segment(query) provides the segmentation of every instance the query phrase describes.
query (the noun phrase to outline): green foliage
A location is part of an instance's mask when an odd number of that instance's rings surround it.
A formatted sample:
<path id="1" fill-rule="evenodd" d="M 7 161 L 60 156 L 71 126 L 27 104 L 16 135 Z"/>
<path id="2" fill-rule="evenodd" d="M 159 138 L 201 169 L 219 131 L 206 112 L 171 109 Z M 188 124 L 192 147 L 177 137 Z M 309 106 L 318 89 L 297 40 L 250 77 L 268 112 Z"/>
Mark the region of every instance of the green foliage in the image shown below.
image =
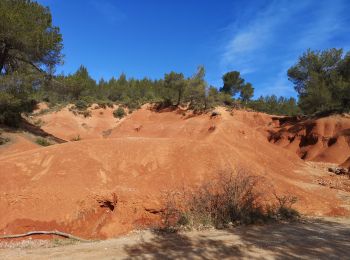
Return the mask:
<path id="1" fill-rule="evenodd" d="M 35 108 L 36 104 L 35 100 L 32 99 L 30 95 L 32 91 L 35 81 L 30 74 L 26 76 L 18 72 L 14 72 L 13 74 L 0 76 L 0 124 L 5 124 L 11 126 L 17 126 L 21 120 L 21 113 L 25 112 L 29 113 Z"/>
<path id="2" fill-rule="evenodd" d="M 235 97 L 238 92 L 239 94 L 240 100 L 245 103 L 246 103 L 253 97 L 254 93 L 254 89 L 251 83 L 247 82 L 246 84 L 245 81 L 240 75 L 240 72 L 236 71 L 232 71 L 225 74 L 224 74 L 222 78 L 223 80 L 223 86 L 220 90 L 221 93 L 223 93 L 222 98 L 225 104 L 230 106 L 234 105 L 234 103 L 231 97 Z"/>
<path id="3" fill-rule="evenodd" d="M 74 74 L 66 76 L 62 76 L 58 77 L 58 81 L 61 86 L 56 87 L 56 91 L 57 91 L 59 95 L 68 96 L 68 98 L 73 100 L 84 99 L 89 102 L 93 102 L 96 98 L 92 98 L 91 96 L 95 96 L 97 90 L 96 83 L 90 76 L 87 69 L 83 66 L 80 66 L 78 70 Z"/>
<path id="4" fill-rule="evenodd" d="M 240 97 L 242 101 L 246 103 L 252 98 L 254 93 L 254 89 L 251 83 L 247 83 L 243 85 L 240 91 Z"/>
<path id="5" fill-rule="evenodd" d="M 220 91 L 231 95 L 231 96 L 235 96 L 241 89 L 244 83 L 244 79 L 241 78 L 240 73 L 241 72 L 236 71 L 233 71 L 225 73 L 222 78 L 223 80 L 223 86 L 220 90 Z"/>
<path id="6" fill-rule="evenodd" d="M 118 107 L 113 113 L 114 117 L 119 118 L 119 119 L 123 118 L 126 114 L 125 110 L 121 107 Z"/>
<path id="7" fill-rule="evenodd" d="M 300 114 L 300 110 L 295 99 L 293 98 L 287 98 L 281 97 L 277 98 L 277 96 L 273 95 L 271 96 L 267 96 L 263 97 L 263 96 L 260 97 L 256 100 L 251 101 L 247 103 L 247 106 L 257 111 L 264 112 L 269 114 L 280 115 L 286 115 L 291 116 L 295 115 Z"/>
<path id="8" fill-rule="evenodd" d="M 10 139 L 6 137 L 4 137 L 2 136 L 2 132 L 0 130 L 0 145 L 2 145 L 10 141 Z"/>
<path id="9" fill-rule="evenodd" d="M 109 101 L 101 101 L 97 102 L 97 103 L 100 109 L 101 108 L 106 109 L 107 107 L 112 108 L 113 108 L 114 105 L 113 102 Z"/>
<path id="10" fill-rule="evenodd" d="M 343 49 L 330 49 L 321 52 L 309 50 L 300 57 L 297 63 L 288 70 L 288 77 L 293 82 L 295 89 L 299 95 L 299 103 L 300 107 L 304 113 L 309 114 L 319 112 L 332 110 L 345 111 L 350 111 L 350 52 L 343 56 Z"/>
<path id="11" fill-rule="evenodd" d="M 75 104 L 75 108 L 79 109 L 77 110 L 82 110 L 82 111 L 87 109 L 89 107 L 89 103 L 84 100 L 78 100 L 73 104 Z"/>
<path id="12" fill-rule="evenodd" d="M 288 70 L 288 77 L 292 81 L 299 96 L 298 107 L 295 99 L 272 96 L 261 97 L 253 101 L 254 87 L 243 79 L 239 71 L 229 71 L 222 76 L 223 85 L 219 92 L 214 86 L 208 87 L 205 77 L 205 69 L 201 65 L 193 76 L 185 78 L 184 74 L 171 71 L 163 76 L 164 78 L 156 80 L 145 78 L 141 79 L 129 78 L 123 73 L 117 78 L 112 77 L 109 81 L 102 79 L 97 83 L 90 75 L 86 67 L 80 66 L 75 73 L 67 75 L 54 75 L 55 65 L 62 63 L 62 56 L 63 40 L 58 27 L 52 26 L 52 17 L 49 9 L 34 1 L 28 0 L 0 0 L 0 123 L 14 126 L 18 125 L 21 119 L 21 114 L 31 112 L 35 106 L 35 101 L 45 101 L 53 104 L 74 103 L 77 109 L 73 113 L 90 116 L 91 112 L 86 109 L 91 103 L 98 103 L 101 108 L 112 107 L 115 102 L 129 108 L 129 113 L 141 107 L 144 103 L 157 103 L 159 108 L 174 106 L 182 106 L 197 112 L 205 111 L 219 105 L 225 105 L 233 107 L 247 106 L 256 110 L 274 114 L 293 115 L 303 112 L 309 114 L 330 110 L 343 111 L 350 111 L 350 52 L 343 56 L 343 49 L 330 49 L 322 52 L 309 50 L 300 57 L 297 63 Z"/>
<path id="13" fill-rule="evenodd" d="M 205 75 L 205 70 L 203 66 L 199 66 L 196 73 L 188 80 L 185 95 L 185 101 L 189 103 L 189 109 L 193 110 L 195 112 L 200 112 L 205 110 L 210 107 L 209 100 L 206 94 L 207 84 L 204 79 Z"/>
<path id="14" fill-rule="evenodd" d="M 50 11 L 34 1 L 16 0 L 2 0 L 0 3 L 0 124 L 4 124 L 17 127 L 21 119 L 21 113 L 31 112 L 35 107 L 36 103 L 33 98 L 40 87 L 45 84 L 46 78 L 40 73 L 45 69 L 51 72 L 54 66 L 61 62 L 62 38 L 58 28 L 53 26 Z"/>
<path id="15" fill-rule="evenodd" d="M 52 25 L 52 18 L 49 9 L 42 6 L 36 2 L 28 0 L 0 0 L 0 74 L 9 74 L 14 72 L 25 66 L 29 65 L 39 70 L 43 68 L 50 70 L 57 64 L 61 62 L 62 58 L 61 54 L 62 46 L 62 37 L 59 32 L 59 28 Z"/>
<path id="16" fill-rule="evenodd" d="M 164 79 L 164 86 L 168 91 L 165 92 L 164 95 L 165 98 L 170 100 L 177 95 L 176 106 L 180 105 L 182 100 L 186 85 L 186 82 L 184 78 L 184 75 L 181 73 L 170 72 L 169 74 L 165 74 Z"/>
<path id="17" fill-rule="evenodd" d="M 46 139 L 44 138 L 37 138 L 35 142 L 40 145 L 43 146 L 49 146 L 53 144 Z"/>

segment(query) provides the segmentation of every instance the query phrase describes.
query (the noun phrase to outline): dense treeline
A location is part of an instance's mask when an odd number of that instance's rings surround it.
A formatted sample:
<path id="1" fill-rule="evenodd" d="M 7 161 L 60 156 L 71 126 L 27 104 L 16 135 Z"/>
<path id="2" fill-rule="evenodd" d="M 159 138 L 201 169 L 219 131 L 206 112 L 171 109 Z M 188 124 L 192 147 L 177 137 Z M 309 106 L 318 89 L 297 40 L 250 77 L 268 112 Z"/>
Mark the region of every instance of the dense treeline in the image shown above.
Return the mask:
<path id="1" fill-rule="evenodd" d="M 146 78 L 140 80 L 131 78 L 127 79 L 126 75 L 122 74 L 119 78 L 112 78 L 107 81 L 102 79 L 97 83 L 90 77 L 86 68 L 82 66 L 74 74 L 66 76 L 60 76 L 56 77 L 43 87 L 36 91 L 36 100 L 41 100 L 54 103 L 84 101 L 87 105 L 95 102 L 99 103 L 110 102 L 117 103 L 125 105 L 131 109 L 137 108 L 146 103 L 158 103 L 162 106 L 176 106 L 183 105 L 197 112 L 212 108 L 218 105 L 224 105 L 240 107 L 249 107 L 255 110 L 273 114 L 277 114 L 294 115 L 300 113 L 295 98 L 288 98 L 272 96 L 261 97 L 256 100 L 251 100 L 254 90 L 251 83 L 246 83 L 240 76 L 239 72 L 235 71 L 227 73 L 223 76 L 223 87 L 219 90 L 212 86 L 208 86 L 204 79 L 205 71 L 203 67 L 199 67 L 196 73 L 191 77 L 185 78 L 183 74 L 172 72 L 165 74 L 163 79 L 153 80 Z"/>
<path id="2" fill-rule="evenodd" d="M 266 112 L 264 113 L 279 115 L 288 115 L 292 116 L 297 115 L 301 113 L 300 108 L 298 107 L 296 99 L 291 97 L 292 98 L 278 97 L 274 95 L 270 95 L 272 96 L 261 96 L 257 99 L 255 100 L 251 100 L 248 105 L 251 108 L 257 111 Z"/>
<path id="3" fill-rule="evenodd" d="M 35 2 L 27 0 L 0 0 L 0 124 L 16 125 L 21 118 L 21 113 L 32 111 L 35 106 L 36 102 L 46 101 L 52 104 L 59 103 L 77 103 L 79 108 L 83 108 L 94 102 L 101 103 L 116 103 L 124 105 L 133 110 L 145 103 L 157 103 L 159 108 L 170 106 L 183 106 L 196 112 L 204 111 L 219 105 L 224 105 L 234 107 L 246 107 L 259 111 L 275 114 L 293 115 L 301 113 L 310 114 L 317 112 L 334 109 L 344 111 L 350 109 L 350 53 L 343 55 L 342 50 L 333 49 L 321 52 L 307 51 L 299 60 L 297 64 L 288 70 L 288 77 L 295 84 L 295 88 L 299 95 L 298 103 L 294 98 L 277 97 L 273 95 L 252 100 L 254 93 L 254 87 L 243 79 L 238 71 L 231 71 L 222 76 L 223 84 L 221 88 L 209 86 L 205 80 L 205 69 L 201 65 L 191 77 L 185 77 L 182 73 L 172 72 L 166 73 L 163 78 L 155 80 L 147 78 L 141 79 L 127 78 L 125 74 L 108 80 L 102 79 L 97 83 L 89 74 L 87 68 L 81 66 L 75 73 L 68 75 L 55 75 L 55 66 L 63 62 L 63 57 L 61 52 L 63 45 L 59 28 L 52 25 L 52 18 L 49 9 Z"/>

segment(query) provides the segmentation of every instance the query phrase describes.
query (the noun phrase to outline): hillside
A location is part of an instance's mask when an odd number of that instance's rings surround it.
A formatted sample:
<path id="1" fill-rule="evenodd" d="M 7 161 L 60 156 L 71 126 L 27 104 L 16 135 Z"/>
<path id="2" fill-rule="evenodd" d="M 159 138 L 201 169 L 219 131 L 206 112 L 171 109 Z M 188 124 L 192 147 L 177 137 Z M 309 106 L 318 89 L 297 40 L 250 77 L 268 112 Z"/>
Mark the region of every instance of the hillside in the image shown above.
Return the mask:
<path id="1" fill-rule="evenodd" d="M 300 158 L 311 161 L 326 162 L 340 164 L 346 164 L 346 160 L 350 160 L 350 115 L 344 114 L 346 115 L 334 115 L 318 118 L 309 118 L 298 120 L 291 118 L 291 120 L 280 120 L 281 123 L 277 130 L 271 130 L 270 141 L 279 146 L 285 148 L 298 154 Z"/>
<path id="2" fill-rule="evenodd" d="M 345 189 L 331 188 L 327 185 L 320 185 L 322 178 L 335 180 L 338 176 L 330 176 L 325 167 L 306 162 L 300 158 L 298 150 L 285 149 L 281 141 L 269 142 L 272 132 L 292 131 L 293 127 L 304 128 L 306 123 L 301 122 L 287 128 L 280 119 L 266 114 L 239 110 L 227 111 L 223 108 L 216 109 L 220 115 L 214 116 L 209 114 L 195 115 L 182 110 L 168 111 L 154 111 L 146 105 L 142 108 L 120 120 L 113 117 L 112 109 L 92 108 L 92 116 L 85 118 L 80 115 L 75 115 L 66 108 L 59 111 L 33 115 L 33 120 L 43 120 L 42 129 L 51 134 L 68 142 L 45 147 L 32 146 L 20 151 L 20 142 L 16 140 L 0 149 L 0 167 L 1 171 L 0 198 L 0 235 L 35 230 L 60 230 L 89 238 L 107 238 L 125 233 L 133 229 L 151 226 L 157 221 L 161 209 L 160 200 L 165 191 L 196 185 L 209 180 L 222 171 L 243 168 L 255 175 L 261 176 L 264 180 L 262 190 L 270 193 L 273 189 L 279 194 L 292 194 L 298 197 L 296 208 L 306 215 L 349 216 L 350 202 L 350 193 Z M 324 156 L 313 157 L 301 156 L 305 159 L 341 163 L 350 155 L 349 146 L 343 149 L 346 131 L 349 127 L 349 118 L 330 118 L 322 129 L 324 135 L 340 136 L 330 150 L 322 150 Z M 335 151 L 340 154 L 345 153 L 340 159 L 332 156 Z M 81 141 L 69 141 L 79 135 Z M 337 122 L 336 126 L 329 126 L 330 122 Z"/>

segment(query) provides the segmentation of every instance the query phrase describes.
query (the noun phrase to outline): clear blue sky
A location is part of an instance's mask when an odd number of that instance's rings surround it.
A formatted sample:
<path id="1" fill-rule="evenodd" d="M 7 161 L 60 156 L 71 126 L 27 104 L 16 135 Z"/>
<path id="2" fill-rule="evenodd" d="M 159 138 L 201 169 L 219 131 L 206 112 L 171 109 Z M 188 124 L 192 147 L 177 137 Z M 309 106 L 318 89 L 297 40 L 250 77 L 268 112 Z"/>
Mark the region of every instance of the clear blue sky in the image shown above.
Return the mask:
<path id="1" fill-rule="evenodd" d="M 346 51 L 350 51 L 350 0 L 302 0 L 288 1 L 278 0 L 274 1 L 190 0 L 167 1 L 163 0 L 133 0 L 127 1 L 115 0 L 39 0 L 38 2 L 50 8 L 53 15 L 54 24 L 60 27 L 64 40 L 65 65 L 57 68 L 57 72 L 72 73 L 82 64 L 86 66 L 93 78 L 97 80 L 102 77 L 108 79 L 113 76 L 117 77 L 123 72 L 129 77 L 141 78 L 145 76 L 152 78 L 161 78 L 167 72 L 174 70 L 189 76 L 195 72 L 198 65 L 204 65 L 207 72 L 206 78 L 208 83 L 220 88 L 222 84 L 221 77 L 226 71 L 239 70 L 245 79 L 255 86 L 255 96 L 270 94 L 289 96 L 296 95 L 286 75 L 287 70 L 306 49 L 342 48 Z"/>

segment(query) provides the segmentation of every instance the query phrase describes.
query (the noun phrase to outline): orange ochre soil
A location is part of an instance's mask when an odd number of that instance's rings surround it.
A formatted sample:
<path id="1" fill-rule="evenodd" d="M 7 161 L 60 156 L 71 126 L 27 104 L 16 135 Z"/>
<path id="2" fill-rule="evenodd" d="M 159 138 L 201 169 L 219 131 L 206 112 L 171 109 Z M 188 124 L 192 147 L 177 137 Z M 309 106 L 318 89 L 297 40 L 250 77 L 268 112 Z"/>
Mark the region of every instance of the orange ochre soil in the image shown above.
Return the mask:
<path id="1" fill-rule="evenodd" d="M 124 234 L 134 229 L 149 227 L 158 223 L 162 195 L 167 191 L 192 187 L 208 181 L 222 171 L 240 168 L 262 177 L 267 191 L 298 196 L 295 208 L 304 214 L 319 216 L 349 216 L 349 190 L 320 185 L 320 178 L 338 178 L 329 174 L 324 167 L 315 166 L 307 160 L 350 167 L 350 118 L 345 115 L 337 115 L 316 119 L 291 119 L 255 112 L 217 108 L 220 115 L 212 117 L 210 113 L 198 115 L 179 109 L 172 111 L 154 111 L 147 105 L 120 120 L 113 117 L 113 108 L 100 109 L 95 106 L 90 107 L 93 116 L 85 118 L 81 115 L 75 115 L 66 107 L 58 111 L 33 115 L 33 120 L 41 120 L 43 130 L 68 142 L 45 147 L 39 146 L 22 134 L 10 133 L 11 141 L 0 147 L 0 235 L 21 233 L 36 230 L 58 230 L 86 238 L 109 238 Z M 78 136 L 80 141 L 71 141 Z"/>

